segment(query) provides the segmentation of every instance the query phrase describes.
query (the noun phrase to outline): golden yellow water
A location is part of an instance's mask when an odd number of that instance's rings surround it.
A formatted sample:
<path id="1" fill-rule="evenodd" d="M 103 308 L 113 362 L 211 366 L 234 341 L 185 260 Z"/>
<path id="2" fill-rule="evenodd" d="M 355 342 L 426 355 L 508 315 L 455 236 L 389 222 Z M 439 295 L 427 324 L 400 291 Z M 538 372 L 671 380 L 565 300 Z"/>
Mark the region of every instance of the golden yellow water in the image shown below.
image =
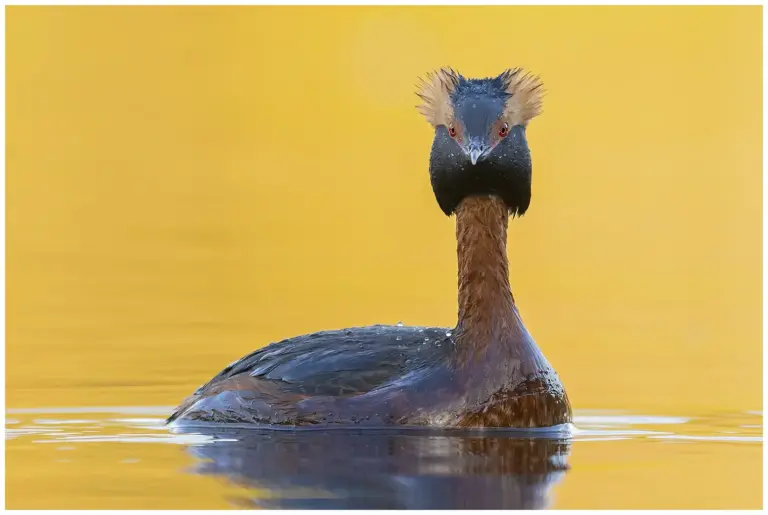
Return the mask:
<path id="1" fill-rule="evenodd" d="M 414 109 L 416 77 L 447 63 L 469 76 L 483 76 L 521 65 L 541 75 L 547 88 L 544 112 L 527 130 L 534 161 L 533 199 L 528 215 L 511 223 L 509 249 L 512 286 L 526 324 L 562 377 L 578 414 L 599 410 L 688 417 L 741 417 L 762 408 L 761 255 L 762 9 L 750 7 L 6 7 L 7 407 L 40 411 L 14 423 L 33 427 L 48 407 L 172 406 L 229 362 L 270 341 L 315 330 L 379 323 L 452 325 L 456 313 L 454 224 L 437 209 L 426 171 L 432 131 Z M 761 507 L 762 412 L 737 427 L 761 428 L 745 441 L 705 440 L 678 446 L 640 438 L 574 443 L 568 475 L 556 488 L 555 507 Z M 78 442 L 69 452 L 41 443 L 29 429 L 7 440 L 7 508 L 182 508 L 230 506 L 231 484 L 182 471 L 195 460 L 178 445 L 111 440 Z M 91 430 L 108 436 L 131 431 L 100 414 Z"/>

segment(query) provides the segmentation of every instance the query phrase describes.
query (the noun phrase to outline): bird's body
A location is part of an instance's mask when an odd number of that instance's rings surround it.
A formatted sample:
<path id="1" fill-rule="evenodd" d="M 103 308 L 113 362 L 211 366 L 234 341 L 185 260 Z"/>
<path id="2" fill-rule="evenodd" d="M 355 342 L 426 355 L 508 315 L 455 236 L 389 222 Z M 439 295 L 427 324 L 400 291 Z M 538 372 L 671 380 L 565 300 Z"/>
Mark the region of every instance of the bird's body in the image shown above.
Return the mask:
<path id="1" fill-rule="evenodd" d="M 552 408 L 546 410 L 534 409 L 520 399 L 535 400 L 540 407 L 561 405 L 568 402 L 556 376 L 544 361 L 545 373 L 531 375 L 527 381 L 522 375 L 511 375 L 507 387 L 498 389 L 496 397 L 485 401 L 468 388 L 471 379 L 461 373 L 454 363 L 457 343 L 452 330 L 447 328 L 378 325 L 308 334 L 271 344 L 233 363 L 196 392 L 171 416 L 171 421 L 182 414 L 187 421 L 307 426 L 320 425 L 467 427 L 537 427 L 558 425 L 570 421 Z"/>
<path id="2" fill-rule="evenodd" d="M 445 376 L 454 340 L 449 330 L 442 328 L 411 327 L 399 325 L 378 325 L 314 333 L 296 337 L 272 344 L 248 355 L 229 366 L 196 392 L 199 397 L 190 399 L 196 409 L 187 416 L 212 421 L 236 418 L 242 422 L 281 424 L 354 423 L 387 424 L 398 421 L 404 415 L 397 413 L 396 398 L 385 393 L 388 387 L 417 396 L 420 384 Z M 371 410 L 354 410 L 350 414 L 348 405 L 365 401 L 372 392 L 389 401 L 369 403 Z M 217 411 L 232 404 L 234 399 L 237 410 L 219 415 Z M 275 407 L 282 399 L 289 399 L 288 406 Z M 222 399 L 218 397 L 217 390 L 226 392 Z M 275 398 L 264 402 L 267 395 Z M 232 390 L 238 384 L 241 390 Z"/>
<path id="3" fill-rule="evenodd" d="M 293 426 L 331 425 L 465 427 L 546 427 L 571 422 L 571 408 L 566 394 L 556 374 L 523 325 L 510 290 L 506 246 L 509 214 L 524 214 L 530 202 L 531 162 L 524 127 L 538 112 L 540 102 L 539 83 L 515 70 L 492 79 L 468 80 L 450 70 L 441 70 L 425 83 L 421 95 L 425 102 L 422 111 L 435 128 L 430 167 L 433 189 L 441 208 L 448 214 L 455 214 L 459 273 L 459 320 L 454 328 L 414 327 L 382 325 L 314 333 L 274 343 L 232 363 L 180 405 L 169 420 Z"/>

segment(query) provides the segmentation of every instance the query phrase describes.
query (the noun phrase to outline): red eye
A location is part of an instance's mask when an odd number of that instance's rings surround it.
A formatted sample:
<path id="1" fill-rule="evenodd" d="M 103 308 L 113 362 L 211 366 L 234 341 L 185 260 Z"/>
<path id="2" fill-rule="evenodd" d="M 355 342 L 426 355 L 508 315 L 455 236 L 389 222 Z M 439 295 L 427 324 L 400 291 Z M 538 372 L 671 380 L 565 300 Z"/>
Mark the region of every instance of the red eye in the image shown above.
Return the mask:
<path id="1" fill-rule="evenodd" d="M 509 131 L 508 124 L 506 123 L 504 123 L 499 130 L 499 136 L 503 138 L 503 137 L 507 136 L 507 135 Z"/>
<path id="2" fill-rule="evenodd" d="M 450 126 L 448 130 L 451 137 L 454 138 L 455 138 L 457 133 L 455 127 L 451 126 Z"/>

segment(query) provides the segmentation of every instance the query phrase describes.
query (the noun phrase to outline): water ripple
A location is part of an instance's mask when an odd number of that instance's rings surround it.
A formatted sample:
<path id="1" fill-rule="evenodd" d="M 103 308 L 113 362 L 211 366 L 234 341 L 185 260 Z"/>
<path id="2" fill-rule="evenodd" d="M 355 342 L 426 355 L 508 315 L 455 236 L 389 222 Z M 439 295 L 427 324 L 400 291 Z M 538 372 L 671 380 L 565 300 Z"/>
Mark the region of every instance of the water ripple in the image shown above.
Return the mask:
<path id="1" fill-rule="evenodd" d="M 85 482 L 95 455 L 119 468 L 114 473 L 146 474 L 153 478 L 177 472 L 168 468 L 168 446 L 179 448 L 178 457 L 194 462 L 185 475 L 210 476 L 236 489 L 229 501 L 237 507 L 359 509 L 530 509 L 551 507 L 554 496 L 553 487 L 574 472 L 568 462 L 572 447 L 584 445 L 582 456 L 590 456 L 608 470 L 618 466 L 605 456 L 621 455 L 618 445 L 627 450 L 633 441 L 667 445 L 643 445 L 643 455 L 650 451 L 665 468 L 689 461 L 689 447 L 695 444 L 697 457 L 708 450 L 713 456 L 737 445 L 755 455 L 754 447 L 762 444 L 762 412 L 675 416 L 588 410 L 576 411 L 573 423 L 559 430 L 523 431 L 496 430 L 474 431 L 388 428 L 377 430 L 346 429 L 301 431 L 212 426 L 170 428 L 163 423 L 171 407 L 114 407 L 7 409 L 6 438 L 19 459 L 36 459 L 39 467 L 64 467 L 53 474 L 80 474 Z"/>

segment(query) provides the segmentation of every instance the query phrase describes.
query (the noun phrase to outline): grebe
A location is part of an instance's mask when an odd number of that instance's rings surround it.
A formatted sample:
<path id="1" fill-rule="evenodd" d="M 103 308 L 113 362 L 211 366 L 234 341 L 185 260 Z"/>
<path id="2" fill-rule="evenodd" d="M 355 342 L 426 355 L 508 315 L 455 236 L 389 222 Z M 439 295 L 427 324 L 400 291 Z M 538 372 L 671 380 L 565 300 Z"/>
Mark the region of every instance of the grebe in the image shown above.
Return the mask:
<path id="1" fill-rule="evenodd" d="M 541 80 L 516 67 L 492 78 L 470 79 L 449 68 L 443 68 L 423 78 L 418 95 L 422 100 L 419 110 L 435 130 L 429 166 L 432 187 L 438 204 L 446 215 L 455 214 L 458 262 L 458 322 L 454 329 L 392 325 L 379 325 L 313 333 L 273 343 L 234 362 L 186 399 L 167 420 L 291 426 L 338 425 L 463 427 L 468 428 L 503 427 L 526 428 L 553 426 L 571 422 L 571 406 L 560 380 L 524 326 L 510 290 L 506 246 L 509 216 L 524 215 L 530 203 L 532 168 L 526 137 L 527 123 L 540 113 L 543 93 Z"/>

